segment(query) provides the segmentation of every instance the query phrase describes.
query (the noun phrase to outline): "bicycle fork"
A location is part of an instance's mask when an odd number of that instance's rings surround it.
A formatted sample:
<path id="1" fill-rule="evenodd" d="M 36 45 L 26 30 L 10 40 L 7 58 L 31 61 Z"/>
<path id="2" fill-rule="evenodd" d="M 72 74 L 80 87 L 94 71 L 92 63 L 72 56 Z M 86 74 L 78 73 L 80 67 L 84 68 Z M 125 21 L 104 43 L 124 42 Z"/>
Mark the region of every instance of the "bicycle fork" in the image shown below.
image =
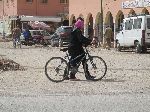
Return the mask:
<path id="1" fill-rule="evenodd" d="M 89 57 L 91 63 L 94 69 L 97 69 L 96 64 L 94 64 L 93 59 L 92 57 Z"/>

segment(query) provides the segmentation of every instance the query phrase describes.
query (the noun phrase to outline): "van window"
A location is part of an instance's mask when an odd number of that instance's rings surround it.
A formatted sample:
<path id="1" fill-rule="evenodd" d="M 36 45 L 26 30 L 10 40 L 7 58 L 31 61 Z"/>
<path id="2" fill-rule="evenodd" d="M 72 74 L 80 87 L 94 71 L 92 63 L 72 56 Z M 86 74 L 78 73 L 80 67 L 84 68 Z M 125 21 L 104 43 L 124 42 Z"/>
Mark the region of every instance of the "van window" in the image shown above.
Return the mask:
<path id="1" fill-rule="evenodd" d="M 150 18 L 147 18 L 147 28 L 150 29 Z"/>
<path id="2" fill-rule="evenodd" d="M 134 19 L 134 22 L 133 29 L 141 29 L 142 18 L 136 18 L 138 19 Z"/>
<path id="3" fill-rule="evenodd" d="M 133 25 L 133 19 L 129 19 L 131 20 L 127 20 L 125 23 L 125 30 L 131 30 Z"/>
<path id="4" fill-rule="evenodd" d="M 72 31 L 72 27 L 66 27 L 68 28 L 64 28 L 64 32 L 71 32 Z"/>

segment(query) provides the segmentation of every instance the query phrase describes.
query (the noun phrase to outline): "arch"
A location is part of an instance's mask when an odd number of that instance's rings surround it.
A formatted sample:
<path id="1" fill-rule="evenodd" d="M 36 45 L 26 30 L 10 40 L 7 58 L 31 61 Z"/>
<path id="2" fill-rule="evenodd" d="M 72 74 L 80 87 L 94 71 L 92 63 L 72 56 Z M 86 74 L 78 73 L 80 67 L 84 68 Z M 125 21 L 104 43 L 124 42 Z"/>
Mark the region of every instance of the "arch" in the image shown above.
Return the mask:
<path id="1" fill-rule="evenodd" d="M 106 27 L 109 26 L 110 26 L 110 27 L 114 33 L 114 26 L 113 17 L 110 11 L 108 11 L 105 18 L 104 27 L 104 31 Z M 112 36 L 111 41 L 112 42 L 114 42 L 114 36 Z"/>
<path id="2" fill-rule="evenodd" d="M 91 13 L 89 13 L 86 19 L 86 30 L 87 34 L 86 35 L 90 38 L 92 39 L 93 37 L 94 32 L 93 29 L 93 17 Z"/>
<path id="3" fill-rule="evenodd" d="M 94 36 L 98 37 L 99 42 L 102 42 L 102 36 L 103 38 L 102 33 L 102 28 L 103 28 L 102 24 L 103 26 L 102 21 L 102 15 L 99 11 L 96 16 L 94 30 Z"/>
<path id="4" fill-rule="evenodd" d="M 77 17 L 81 17 L 84 21 L 84 17 L 83 14 L 78 14 L 80 15 Z"/>
<path id="5" fill-rule="evenodd" d="M 92 15 L 90 12 L 87 16 L 86 20 L 86 24 L 90 23 L 89 22 L 90 15 L 91 17 Z"/>
<path id="6" fill-rule="evenodd" d="M 129 15 L 136 15 L 135 11 L 132 9 L 129 11 Z"/>
<path id="7" fill-rule="evenodd" d="M 63 26 L 69 26 L 69 21 L 70 20 L 67 19 L 63 20 Z"/>
<path id="8" fill-rule="evenodd" d="M 101 13 L 99 11 L 96 16 L 95 23 L 96 24 L 100 23 Z"/>
<path id="9" fill-rule="evenodd" d="M 141 13 L 144 14 L 149 15 L 149 11 L 145 8 L 144 7 Z"/>
<path id="10" fill-rule="evenodd" d="M 124 15 L 122 11 L 120 10 L 119 10 L 116 16 L 115 22 L 116 28 L 116 29 L 114 30 L 119 31 L 120 27 L 121 27 L 121 23 L 123 23 Z"/>
<path id="11" fill-rule="evenodd" d="M 79 14 L 79 17 L 84 18 L 83 14 Z"/>
<path id="12" fill-rule="evenodd" d="M 63 20 L 62 24 L 64 25 L 62 26 L 69 26 L 69 19 L 68 15 L 64 15 L 62 20 Z"/>
<path id="13" fill-rule="evenodd" d="M 76 21 L 76 19 L 73 13 L 70 18 L 70 23 L 68 24 L 73 25 Z"/>
<path id="14" fill-rule="evenodd" d="M 104 27 L 109 26 L 113 29 L 114 29 L 113 17 L 110 11 L 108 11 L 105 18 Z"/>

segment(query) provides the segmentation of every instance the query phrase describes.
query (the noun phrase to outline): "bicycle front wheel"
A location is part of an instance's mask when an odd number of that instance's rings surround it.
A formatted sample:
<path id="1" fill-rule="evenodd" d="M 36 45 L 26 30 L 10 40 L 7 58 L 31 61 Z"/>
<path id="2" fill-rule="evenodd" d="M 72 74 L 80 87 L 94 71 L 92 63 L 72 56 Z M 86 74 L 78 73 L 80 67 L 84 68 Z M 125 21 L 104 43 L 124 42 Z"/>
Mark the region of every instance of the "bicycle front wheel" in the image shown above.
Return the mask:
<path id="1" fill-rule="evenodd" d="M 65 80 L 65 78 L 68 74 L 67 75 L 68 71 L 67 61 L 60 57 L 52 57 L 51 59 L 46 62 L 45 69 L 45 74 L 49 80 L 51 80 L 53 82 L 60 82 L 64 80 Z"/>
<path id="2" fill-rule="evenodd" d="M 86 71 L 87 67 L 90 74 L 91 75 L 95 77 L 96 78 L 92 78 L 89 80 L 97 81 L 102 79 L 106 74 L 107 70 L 107 66 L 105 62 L 101 57 L 95 56 L 91 56 L 90 58 L 89 56 L 89 60 L 88 58 L 85 63 L 87 65 L 83 66 L 86 68 L 84 68 L 86 72 L 87 70 Z"/>
<path id="3" fill-rule="evenodd" d="M 16 48 L 16 42 L 17 41 L 13 40 L 13 47 Z"/>

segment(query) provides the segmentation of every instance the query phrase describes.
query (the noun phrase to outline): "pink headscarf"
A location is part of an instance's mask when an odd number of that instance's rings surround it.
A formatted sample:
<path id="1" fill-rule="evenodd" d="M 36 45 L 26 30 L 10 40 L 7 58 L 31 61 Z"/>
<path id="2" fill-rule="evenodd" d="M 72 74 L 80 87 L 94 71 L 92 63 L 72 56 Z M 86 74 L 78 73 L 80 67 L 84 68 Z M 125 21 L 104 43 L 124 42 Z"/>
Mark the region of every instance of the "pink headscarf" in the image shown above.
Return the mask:
<path id="1" fill-rule="evenodd" d="M 84 28 L 84 22 L 81 20 L 79 18 L 75 24 L 75 27 L 80 29 Z"/>

